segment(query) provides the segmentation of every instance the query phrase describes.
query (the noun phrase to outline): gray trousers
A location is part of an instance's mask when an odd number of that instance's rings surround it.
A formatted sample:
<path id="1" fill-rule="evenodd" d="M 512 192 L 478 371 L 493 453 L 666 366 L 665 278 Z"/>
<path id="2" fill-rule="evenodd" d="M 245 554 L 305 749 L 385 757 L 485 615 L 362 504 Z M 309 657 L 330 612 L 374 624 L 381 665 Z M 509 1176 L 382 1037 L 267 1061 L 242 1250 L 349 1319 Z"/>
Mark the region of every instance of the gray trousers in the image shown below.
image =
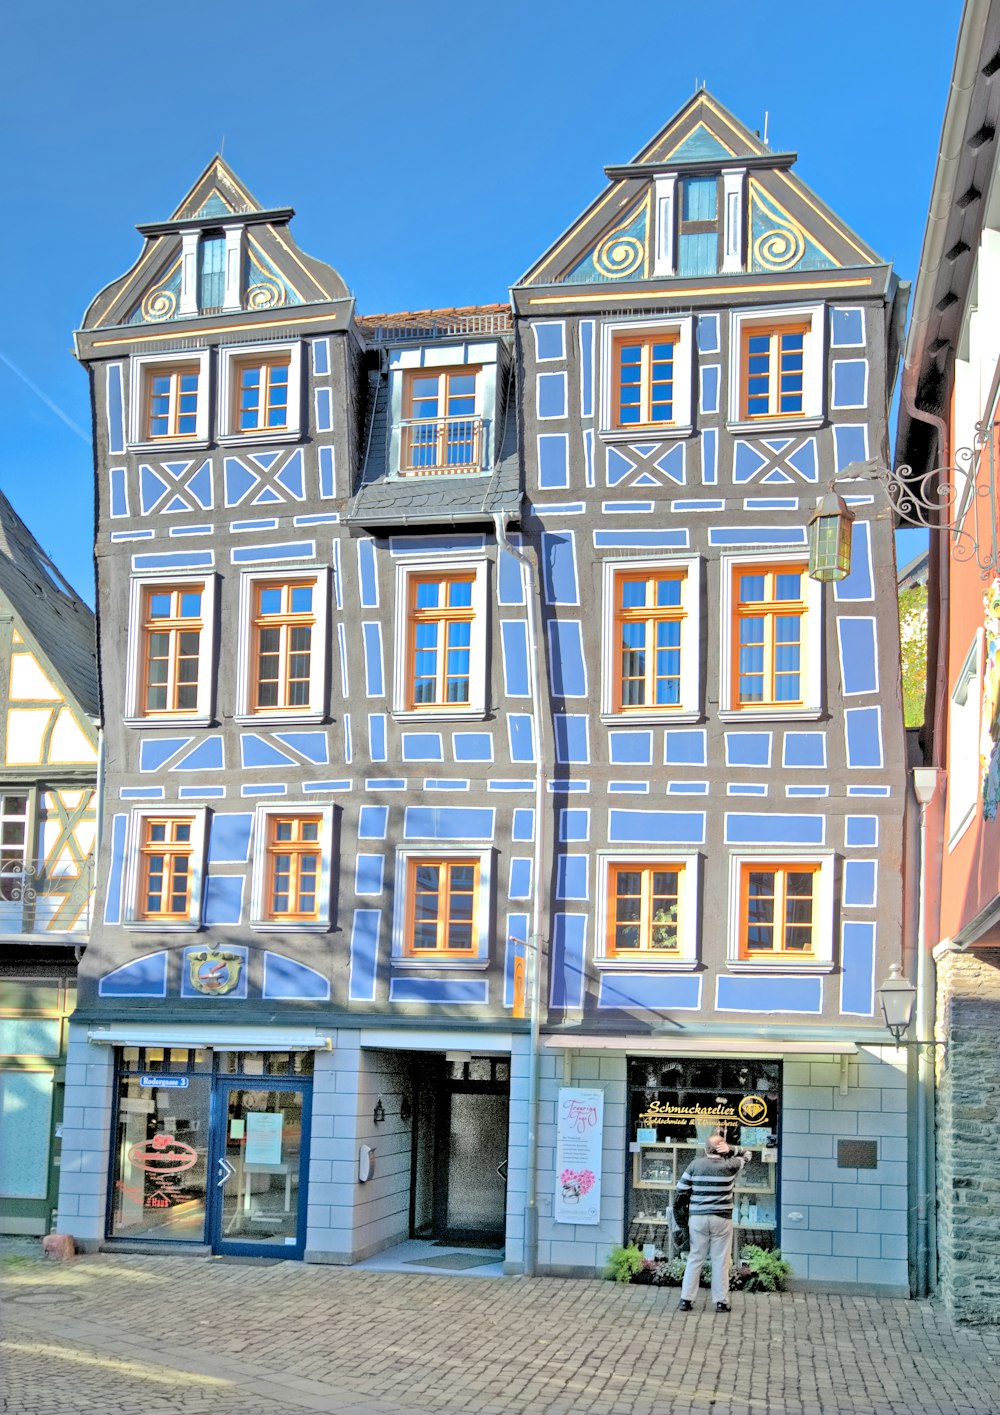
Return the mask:
<path id="1" fill-rule="evenodd" d="M 692 1301 L 697 1292 L 703 1266 L 707 1257 L 711 1259 L 711 1276 L 712 1298 L 713 1302 L 728 1302 L 733 1226 L 731 1218 L 715 1215 L 691 1216 L 689 1226 L 691 1246 L 682 1284 L 681 1298 Z"/>

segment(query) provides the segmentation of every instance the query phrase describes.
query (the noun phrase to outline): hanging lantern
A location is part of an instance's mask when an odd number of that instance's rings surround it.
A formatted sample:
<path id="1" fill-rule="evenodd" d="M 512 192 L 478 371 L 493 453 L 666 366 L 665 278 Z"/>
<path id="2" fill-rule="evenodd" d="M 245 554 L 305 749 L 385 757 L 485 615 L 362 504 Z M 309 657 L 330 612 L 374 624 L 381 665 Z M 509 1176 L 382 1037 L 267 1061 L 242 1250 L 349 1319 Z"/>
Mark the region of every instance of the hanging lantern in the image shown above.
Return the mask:
<path id="1" fill-rule="evenodd" d="M 832 488 L 821 500 L 809 523 L 810 548 L 809 553 L 809 577 L 821 582 L 840 581 L 850 573 L 853 515 L 845 502 Z"/>

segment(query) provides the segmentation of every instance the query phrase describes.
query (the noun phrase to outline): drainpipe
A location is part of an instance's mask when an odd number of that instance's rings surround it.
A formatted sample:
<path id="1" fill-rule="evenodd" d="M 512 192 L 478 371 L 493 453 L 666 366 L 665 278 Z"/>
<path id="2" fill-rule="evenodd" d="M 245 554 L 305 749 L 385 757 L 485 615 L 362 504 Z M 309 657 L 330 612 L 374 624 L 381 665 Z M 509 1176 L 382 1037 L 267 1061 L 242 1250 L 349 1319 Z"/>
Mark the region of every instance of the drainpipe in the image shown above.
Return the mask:
<path id="1" fill-rule="evenodd" d="M 535 805 L 533 856 L 533 891 L 530 938 L 528 942 L 531 965 L 530 1025 L 528 1071 L 526 1174 L 523 1249 L 523 1274 L 529 1278 L 536 1274 L 538 1240 L 537 1171 L 542 965 L 542 905 L 544 856 L 543 823 L 546 784 L 545 757 L 542 729 L 539 646 L 536 619 L 541 619 L 541 594 L 537 565 L 508 541 L 505 515 L 493 512 L 498 547 L 514 558 L 527 572 L 532 594 L 527 621 L 528 647 L 531 693 L 531 712 L 536 764 L 534 801 Z"/>
<path id="2" fill-rule="evenodd" d="M 917 1046 L 915 1094 L 916 1152 L 915 1195 L 916 1205 L 916 1298 L 926 1298 L 936 1287 L 935 1118 L 933 1046 Z M 932 959 L 927 947 L 926 897 L 927 843 L 927 811 L 937 789 L 938 772 L 936 767 L 918 767 L 913 770 L 913 790 L 920 808 L 920 857 L 917 940 L 915 1025 L 918 1040 L 932 1040 L 934 1025 L 934 973 Z"/>

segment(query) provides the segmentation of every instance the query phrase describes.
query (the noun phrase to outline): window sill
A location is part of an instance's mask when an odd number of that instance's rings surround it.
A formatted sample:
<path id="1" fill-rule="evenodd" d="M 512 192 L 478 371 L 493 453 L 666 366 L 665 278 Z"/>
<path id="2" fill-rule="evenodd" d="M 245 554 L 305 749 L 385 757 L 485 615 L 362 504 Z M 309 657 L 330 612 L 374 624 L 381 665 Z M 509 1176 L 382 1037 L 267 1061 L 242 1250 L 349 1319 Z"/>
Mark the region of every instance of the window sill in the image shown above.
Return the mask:
<path id="1" fill-rule="evenodd" d="M 811 960 L 807 962 L 782 955 L 766 961 L 762 959 L 748 960 L 739 960 L 731 959 L 726 962 L 729 972 L 768 974 L 778 971 L 789 974 L 814 974 L 829 973 L 833 971 L 834 964 L 832 959 Z"/>
<path id="2" fill-rule="evenodd" d="M 676 723 L 692 723 L 704 720 L 704 715 L 700 709 L 681 708 L 676 710 L 664 709 L 654 711 L 646 710 L 610 713 L 602 712 L 600 718 L 601 722 L 609 726 L 620 728 L 634 724 L 638 725 L 649 724 L 667 726 Z"/>
<path id="3" fill-rule="evenodd" d="M 134 441 L 127 444 L 128 452 L 156 453 L 163 449 L 175 452 L 181 450 L 207 450 L 212 444 L 208 438 L 165 438 L 152 441 Z"/>
<path id="4" fill-rule="evenodd" d="M 299 426 L 290 426 L 285 428 L 219 433 L 217 437 L 218 444 L 222 446 L 237 446 L 262 443 L 277 443 L 301 440 L 302 432 Z"/>
<path id="5" fill-rule="evenodd" d="M 733 421 L 726 424 L 728 430 L 732 433 L 748 433 L 759 431 L 765 434 L 786 429 L 793 431 L 817 428 L 824 424 L 825 418 L 821 414 L 801 417 L 777 417 Z M 819 481 L 815 484 L 819 489 Z"/>
<path id="6" fill-rule="evenodd" d="M 639 426 L 632 428 L 600 428 L 598 434 L 603 442 L 645 442 L 690 437 L 693 432 L 693 423 L 677 424 L 670 423 Z"/>
<path id="7" fill-rule="evenodd" d="M 398 469 L 389 473 L 389 480 L 396 481 L 421 483 L 428 480 L 439 479 L 467 479 L 490 476 L 491 472 L 489 468 L 461 468 L 457 467 L 453 469 L 436 467 L 423 470 L 404 470 Z"/>
<path id="8" fill-rule="evenodd" d="M 123 926 L 130 931 L 148 933 L 153 932 L 157 933 L 180 932 L 194 933 L 202 930 L 200 921 L 183 922 L 179 921 L 162 921 L 126 919 Z"/>
<path id="9" fill-rule="evenodd" d="M 452 721 L 456 722 L 467 721 L 485 721 L 489 715 L 485 708 L 477 706 L 461 710 L 433 707 L 422 709 L 392 710 L 392 717 L 396 722 L 409 723 Z"/>
<path id="10" fill-rule="evenodd" d="M 233 721 L 242 726 L 249 726 L 265 724 L 279 726 L 291 726 L 304 723 L 321 723 L 328 720 L 326 712 L 306 709 L 299 711 L 281 709 L 279 710 L 264 710 L 254 713 L 239 713 L 234 715 Z"/>
<path id="11" fill-rule="evenodd" d="M 822 719 L 825 713 L 819 708 L 785 709 L 767 707 L 763 708 L 748 708 L 738 709 L 720 709 L 717 715 L 721 722 L 776 721 L 817 721 Z"/>
<path id="12" fill-rule="evenodd" d="M 170 715 L 130 716 L 122 719 L 124 726 L 132 728 L 155 729 L 171 729 L 191 727 L 203 727 L 215 725 L 215 720 L 211 715 L 194 713 L 190 715 L 182 714 Z"/>
<path id="13" fill-rule="evenodd" d="M 633 959 L 611 958 L 595 958 L 594 965 L 597 969 L 610 972 L 642 972 L 693 971 L 699 967 L 699 959 L 692 957 L 670 959 L 652 956 Z"/>
<path id="14" fill-rule="evenodd" d="M 463 959 L 448 959 L 410 958 L 395 956 L 391 961 L 393 969 L 438 970 L 471 970 L 484 971 L 490 967 L 489 959 L 474 957 Z"/>
<path id="15" fill-rule="evenodd" d="M 250 919 L 249 928 L 256 932 L 283 935 L 291 933 L 328 933 L 331 927 L 329 919 L 325 919 L 313 921 L 291 921 Z"/>

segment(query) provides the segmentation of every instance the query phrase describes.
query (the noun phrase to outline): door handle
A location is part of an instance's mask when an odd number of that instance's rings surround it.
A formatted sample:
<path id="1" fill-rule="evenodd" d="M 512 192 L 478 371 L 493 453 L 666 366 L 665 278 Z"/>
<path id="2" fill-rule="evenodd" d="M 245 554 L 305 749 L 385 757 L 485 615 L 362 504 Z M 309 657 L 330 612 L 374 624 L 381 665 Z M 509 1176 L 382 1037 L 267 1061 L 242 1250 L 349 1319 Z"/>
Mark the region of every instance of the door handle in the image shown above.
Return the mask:
<path id="1" fill-rule="evenodd" d="M 220 1158 L 218 1162 L 220 1170 L 220 1176 L 217 1182 L 217 1187 L 222 1187 L 235 1172 L 234 1168 L 228 1162 L 225 1158 Z"/>
<path id="2" fill-rule="evenodd" d="M 507 1179 L 508 1161 L 504 1160 L 496 1168 L 497 1173 L 505 1182 Z"/>

